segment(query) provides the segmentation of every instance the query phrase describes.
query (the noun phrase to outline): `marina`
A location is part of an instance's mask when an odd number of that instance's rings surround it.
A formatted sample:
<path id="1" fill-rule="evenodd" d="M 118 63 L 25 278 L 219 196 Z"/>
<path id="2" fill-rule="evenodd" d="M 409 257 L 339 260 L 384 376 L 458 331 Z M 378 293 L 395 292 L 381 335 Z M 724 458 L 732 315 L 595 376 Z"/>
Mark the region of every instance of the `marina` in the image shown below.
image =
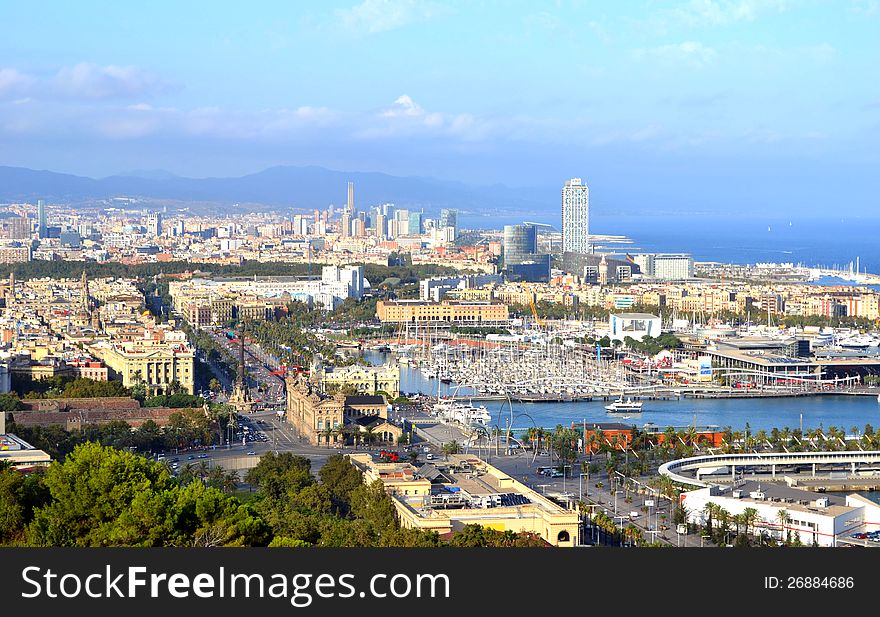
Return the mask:
<path id="1" fill-rule="evenodd" d="M 704 399 L 687 397 L 668 400 L 646 400 L 641 414 L 609 414 L 604 400 L 512 402 L 513 417 L 526 413 L 531 419 L 519 417 L 512 428 L 524 430 L 533 425 L 546 427 L 625 420 L 640 427 L 649 422 L 660 427 L 671 426 L 708 425 L 743 430 L 747 424 L 754 430 L 768 430 L 786 427 L 803 429 L 836 426 L 849 433 L 855 427 L 861 432 L 867 424 L 880 428 L 880 405 L 876 396 L 855 396 L 843 394 L 826 395 Z M 469 387 L 441 383 L 435 378 L 427 378 L 416 366 L 401 366 L 401 391 L 421 395 L 426 402 L 436 400 L 438 396 L 454 397 L 470 404 L 482 400 Z M 511 416 L 511 403 L 504 397 L 483 403 L 492 418 L 489 425 L 503 427 Z M 392 359 L 389 353 L 365 351 L 363 356 L 372 364 L 382 364 Z"/>

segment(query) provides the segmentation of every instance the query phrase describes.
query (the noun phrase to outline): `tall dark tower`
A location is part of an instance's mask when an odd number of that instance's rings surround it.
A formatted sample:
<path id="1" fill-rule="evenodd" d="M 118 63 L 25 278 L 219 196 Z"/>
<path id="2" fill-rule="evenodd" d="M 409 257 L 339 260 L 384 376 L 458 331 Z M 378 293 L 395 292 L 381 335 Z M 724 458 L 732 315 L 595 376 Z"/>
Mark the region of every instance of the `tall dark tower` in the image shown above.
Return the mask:
<path id="1" fill-rule="evenodd" d="M 239 368 L 233 389 L 228 402 L 239 412 L 248 412 L 252 411 L 253 405 L 247 383 L 243 332 L 239 332 L 239 340 L 240 344 L 239 355 Z"/>
<path id="2" fill-rule="evenodd" d="M 89 312 L 90 308 L 89 291 L 88 281 L 86 272 L 87 271 L 83 270 L 81 281 L 81 309 L 85 312 Z"/>

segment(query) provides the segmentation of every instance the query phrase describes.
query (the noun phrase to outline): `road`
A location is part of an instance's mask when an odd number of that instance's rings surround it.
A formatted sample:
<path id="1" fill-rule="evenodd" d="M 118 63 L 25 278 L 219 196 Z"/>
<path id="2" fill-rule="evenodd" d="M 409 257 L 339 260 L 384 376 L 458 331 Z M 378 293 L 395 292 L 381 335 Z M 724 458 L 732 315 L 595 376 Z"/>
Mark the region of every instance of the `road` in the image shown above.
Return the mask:
<path id="1" fill-rule="evenodd" d="M 245 363 L 247 372 L 249 389 L 253 400 L 272 409 L 277 409 L 285 404 L 285 386 L 283 376 L 273 373 L 279 369 L 278 359 L 264 351 L 255 341 L 245 338 Z M 205 332 L 233 358 L 238 359 L 240 355 L 239 343 L 230 341 L 222 330 L 205 329 Z M 226 380 L 220 380 L 225 394 L 231 391 L 233 385 Z M 218 375 L 221 371 L 214 370 Z"/>

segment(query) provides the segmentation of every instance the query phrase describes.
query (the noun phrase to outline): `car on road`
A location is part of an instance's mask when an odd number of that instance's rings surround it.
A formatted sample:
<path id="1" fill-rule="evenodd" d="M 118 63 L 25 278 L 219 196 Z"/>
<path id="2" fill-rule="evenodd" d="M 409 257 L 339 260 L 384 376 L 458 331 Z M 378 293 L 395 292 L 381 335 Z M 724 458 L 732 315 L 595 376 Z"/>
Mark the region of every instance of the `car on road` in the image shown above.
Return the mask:
<path id="1" fill-rule="evenodd" d="M 195 458 L 195 456 L 193 455 L 189 455 L 187 458 L 187 460 L 194 460 Z"/>
<path id="2" fill-rule="evenodd" d="M 254 451 L 249 451 L 248 450 L 247 455 L 256 455 L 256 452 Z"/>
<path id="3" fill-rule="evenodd" d="M 209 455 L 204 453 L 203 454 L 199 454 L 198 457 L 200 459 L 204 459 L 209 458 Z"/>

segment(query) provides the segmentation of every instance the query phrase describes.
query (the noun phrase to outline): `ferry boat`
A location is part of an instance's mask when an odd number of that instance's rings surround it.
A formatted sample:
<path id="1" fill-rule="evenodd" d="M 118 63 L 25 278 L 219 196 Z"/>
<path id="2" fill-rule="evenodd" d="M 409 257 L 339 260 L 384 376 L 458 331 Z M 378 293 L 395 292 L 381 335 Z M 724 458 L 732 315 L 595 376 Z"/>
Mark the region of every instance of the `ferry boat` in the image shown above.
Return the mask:
<path id="1" fill-rule="evenodd" d="M 643 402 L 639 401 L 633 401 L 630 397 L 625 402 L 623 397 L 620 398 L 604 408 L 609 412 L 638 413 L 642 411 Z"/>

